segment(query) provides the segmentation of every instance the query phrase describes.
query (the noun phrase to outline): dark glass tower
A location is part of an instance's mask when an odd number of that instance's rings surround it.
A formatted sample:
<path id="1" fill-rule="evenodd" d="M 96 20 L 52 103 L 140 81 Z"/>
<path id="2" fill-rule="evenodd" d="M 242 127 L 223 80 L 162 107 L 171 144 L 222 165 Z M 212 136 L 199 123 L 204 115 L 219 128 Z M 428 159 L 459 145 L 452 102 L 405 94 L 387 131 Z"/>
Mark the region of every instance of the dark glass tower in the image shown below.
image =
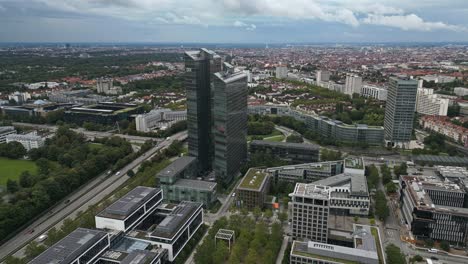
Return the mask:
<path id="1" fill-rule="evenodd" d="M 218 183 L 225 186 L 231 182 L 233 178 L 237 176 L 241 167 L 247 156 L 247 145 L 246 141 L 247 131 L 247 96 L 248 92 L 247 85 L 247 75 L 241 72 L 234 73 L 233 68 L 230 64 L 225 63 L 223 72 L 216 73 L 214 80 L 214 105 L 213 110 L 214 124 L 213 129 L 215 153 L 213 167 L 215 174 Z"/>
<path id="2" fill-rule="evenodd" d="M 406 148 L 408 146 L 411 139 L 415 112 L 418 81 L 411 79 L 406 79 L 391 77 L 389 83 L 386 105 L 384 123 L 384 138 L 387 146 L 391 146 L 393 147 L 397 146 Z"/>
<path id="3" fill-rule="evenodd" d="M 203 173 L 211 170 L 211 165 L 213 161 L 214 150 L 212 140 L 212 101 L 213 93 L 212 84 L 214 73 L 221 71 L 221 57 L 215 53 L 206 49 L 202 49 L 198 51 L 190 51 L 185 53 L 185 82 L 187 97 L 187 113 L 188 135 L 188 143 L 189 155 L 197 158 L 199 172 Z"/>

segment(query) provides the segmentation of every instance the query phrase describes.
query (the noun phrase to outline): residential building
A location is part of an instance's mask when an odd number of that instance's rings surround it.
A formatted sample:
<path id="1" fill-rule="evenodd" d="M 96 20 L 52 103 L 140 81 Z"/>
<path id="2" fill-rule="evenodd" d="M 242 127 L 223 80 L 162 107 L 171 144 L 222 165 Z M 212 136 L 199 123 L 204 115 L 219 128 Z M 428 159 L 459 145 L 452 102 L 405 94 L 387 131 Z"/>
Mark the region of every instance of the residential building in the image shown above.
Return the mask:
<path id="1" fill-rule="evenodd" d="M 109 78 L 98 78 L 96 81 L 96 85 L 97 93 L 103 93 L 107 95 L 117 95 L 122 93 L 122 88 L 117 86 L 114 86 L 113 84 L 113 80 Z"/>
<path id="2" fill-rule="evenodd" d="M 276 78 L 280 79 L 284 79 L 288 77 L 288 70 L 287 66 L 277 66 L 276 69 L 276 73 L 275 71 L 276 75 L 275 73 Z"/>
<path id="3" fill-rule="evenodd" d="M 50 93 L 48 93 L 48 97 L 50 101 L 58 103 L 68 103 L 86 105 L 95 105 L 101 102 L 107 102 L 112 101 L 112 97 L 95 94 L 91 94 L 91 90 L 87 89 L 83 89 L 81 90 L 61 91 L 57 91 Z"/>
<path id="4" fill-rule="evenodd" d="M 293 143 L 285 142 L 277 142 L 261 140 L 253 140 L 250 144 L 250 148 L 249 150 L 252 155 L 252 153 L 261 152 L 270 153 L 276 157 L 289 161 L 293 163 L 302 163 L 315 162 L 319 161 L 320 151 L 320 147 L 316 145 L 310 144 Z"/>
<path id="5" fill-rule="evenodd" d="M 460 116 L 464 117 L 468 117 L 468 102 L 466 101 L 461 101 L 457 103 L 460 108 L 460 113 L 459 111 Z"/>
<path id="6" fill-rule="evenodd" d="M 319 85 L 320 85 L 321 82 L 328 82 L 330 79 L 331 73 L 328 71 L 322 70 L 320 70 L 316 72 L 316 84 Z"/>
<path id="7" fill-rule="evenodd" d="M 267 173 L 263 171 L 258 169 L 250 168 L 236 189 L 236 202 L 239 207 L 243 207 L 251 210 L 255 208 L 263 208 L 269 190 L 270 178 Z"/>
<path id="8" fill-rule="evenodd" d="M 337 120 L 334 120 L 324 116 L 319 116 L 313 112 L 307 111 L 297 108 L 293 108 L 283 105 L 251 105 L 247 107 L 250 114 L 289 116 L 294 118 L 294 119 L 305 123 L 306 127 L 319 135 L 323 138 L 349 144 L 383 145 L 384 140 L 384 128 L 380 126 L 371 126 L 360 124 L 349 125 Z"/>
<path id="9" fill-rule="evenodd" d="M 468 144 L 468 129 L 458 125 L 452 123 L 448 117 L 438 116 L 424 116 L 419 119 L 420 126 L 425 129 L 431 131 L 441 134 L 448 138 L 465 146 Z"/>
<path id="10" fill-rule="evenodd" d="M 448 111 L 449 103 L 449 99 L 440 98 L 439 94 L 434 94 L 434 89 L 422 88 L 417 90 L 417 96 L 416 111 L 421 114 L 428 115 L 433 115 L 446 116 Z"/>
<path id="11" fill-rule="evenodd" d="M 466 245 L 468 241 L 468 208 L 462 207 L 466 191 L 458 184 L 439 180 L 434 177 L 420 176 L 401 176 L 400 181 L 400 201 L 404 220 L 410 226 L 412 234 L 418 239 L 424 240 L 427 239 L 447 241 L 452 244 Z"/>
<path id="12" fill-rule="evenodd" d="M 347 74 L 346 77 L 344 93 L 350 95 L 351 97 L 354 93 L 358 94 L 361 94 L 362 82 L 362 77 L 359 76 L 354 74 Z"/>
<path id="13" fill-rule="evenodd" d="M 297 264 L 355 264 L 359 263 L 364 264 L 377 264 L 382 263 L 379 258 L 380 239 L 375 239 L 372 233 L 372 228 L 376 229 L 378 235 L 378 230 L 374 227 L 362 225 L 354 225 L 352 235 L 352 241 L 353 247 L 348 247 L 312 241 L 301 241 L 295 240 L 292 245 L 290 255 L 290 264 Z"/>
<path id="14" fill-rule="evenodd" d="M 363 85 L 361 91 L 361 95 L 365 97 L 372 98 L 382 101 L 386 101 L 387 99 L 387 89 L 383 87 L 380 87 L 372 85 Z"/>
<path id="15" fill-rule="evenodd" d="M 0 144 L 2 143 L 6 143 L 6 139 L 7 135 L 14 134 L 16 134 L 16 131 L 14 127 L 12 126 L 0 126 Z"/>
<path id="16" fill-rule="evenodd" d="M 95 218 L 96 228 L 101 229 L 108 229 L 126 232 L 137 225 L 146 217 L 151 214 L 162 201 L 163 197 L 162 190 L 156 188 L 144 187 L 140 186 L 135 188 L 99 213 Z"/>
<path id="17" fill-rule="evenodd" d="M 398 77 L 391 77 L 389 81 L 389 85 L 385 112 L 384 125 L 384 131 L 385 129 L 384 137 L 386 145 L 394 147 L 397 146 L 405 148 L 409 145 L 411 138 L 413 127 L 413 122 L 415 113 L 417 88 L 418 84 L 417 80 L 397 78 Z"/>
<path id="18" fill-rule="evenodd" d="M 56 243 L 40 254 L 28 263 L 33 264 L 56 263 L 94 263 L 102 253 L 110 247 L 110 241 L 109 234 L 103 231 L 79 228 L 74 231 Z"/>
<path id="19" fill-rule="evenodd" d="M 137 115 L 135 118 L 136 130 L 142 132 L 149 132 L 155 129 L 166 128 L 176 122 L 186 120 L 187 118 L 187 111 L 173 111 L 169 109 L 161 108 L 163 109 L 155 109 L 150 111 L 149 113 Z"/>
<path id="20" fill-rule="evenodd" d="M 20 105 L 26 102 L 31 99 L 31 95 L 29 93 L 25 92 L 23 93 L 19 92 L 15 92 L 12 94 L 8 95 L 8 100 L 12 100 L 16 102 L 16 103 Z"/>
<path id="21" fill-rule="evenodd" d="M 267 171 L 275 182 L 287 182 L 295 184 L 297 182 L 309 183 L 323 179 L 326 179 L 332 176 L 343 173 L 344 165 L 344 161 L 330 161 L 310 163 L 284 166 L 278 167 L 268 168 Z"/>
<path id="22" fill-rule="evenodd" d="M 214 157 L 214 148 L 212 131 L 213 121 L 213 94 L 212 85 L 215 72 L 221 72 L 221 57 L 212 51 L 206 49 L 202 49 L 198 51 L 189 51 L 185 53 L 185 84 L 187 92 L 187 114 L 188 136 L 188 143 L 189 155 L 197 158 L 198 166 L 200 172 L 206 172 L 211 171 Z"/>
<path id="23" fill-rule="evenodd" d="M 468 88 L 460 87 L 455 87 L 454 89 L 454 93 L 459 96 L 462 97 L 468 95 Z"/>
<path id="24" fill-rule="evenodd" d="M 247 95 L 248 91 L 247 84 L 247 78 L 245 74 L 241 72 L 234 72 L 231 65 L 225 63 L 225 72 L 215 73 L 214 84 L 213 116 L 214 120 L 213 134 L 214 136 L 214 159 L 213 168 L 217 182 L 224 185 L 228 185 L 239 174 L 239 170 L 247 157 L 247 102 Z"/>
<path id="25" fill-rule="evenodd" d="M 30 133 L 26 134 L 10 134 L 6 135 L 5 140 L 6 138 L 6 143 L 14 142 L 18 142 L 22 144 L 26 151 L 31 151 L 29 150 L 39 148 L 45 145 L 45 138 L 42 137 L 38 135 L 36 131 Z"/>
<path id="26" fill-rule="evenodd" d="M 217 200 L 217 182 L 205 181 L 197 179 L 193 179 L 197 172 L 197 166 L 195 157 L 184 156 L 177 159 L 165 168 L 159 172 L 158 177 L 163 193 L 164 201 L 174 202 L 189 201 L 202 203 L 205 207 L 210 208 Z"/>

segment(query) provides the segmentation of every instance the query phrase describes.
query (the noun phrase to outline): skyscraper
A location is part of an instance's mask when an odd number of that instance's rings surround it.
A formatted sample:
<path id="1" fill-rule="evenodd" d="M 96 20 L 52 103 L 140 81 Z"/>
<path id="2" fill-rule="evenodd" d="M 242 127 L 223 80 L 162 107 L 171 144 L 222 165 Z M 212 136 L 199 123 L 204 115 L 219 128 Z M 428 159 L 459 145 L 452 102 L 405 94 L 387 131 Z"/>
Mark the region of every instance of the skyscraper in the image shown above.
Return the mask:
<path id="1" fill-rule="evenodd" d="M 199 172 L 205 172 L 211 170 L 213 159 L 214 150 L 212 140 L 212 101 L 213 95 L 212 84 L 214 73 L 221 71 L 221 57 L 212 51 L 206 49 L 202 49 L 198 51 L 190 51 L 185 53 L 185 81 L 187 96 L 187 113 L 188 135 L 188 143 L 189 155 L 197 158 Z"/>
<path id="2" fill-rule="evenodd" d="M 384 138 L 387 146 L 392 146 L 407 147 L 411 139 L 416 101 L 418 82 L 417 80 L 397 78 L 398 77 L 391 77 L 389 83 L 384 122 Z"/>
<path id="3" fill-rule="evenodd" d="M 247 85 L 247 75 L 242 72 L 235 72 L 231 64 L 225 63 L 223 72 L 215 73 L 214 84 L 213 110 L 214 124 L 213 128 L 214 140 L 214 160 L 213 167 L 218 183 L 225 184 L 229 183 L 239 172 L 240 167 L 246 158 L 247 152 L 247 145 L 246 141 L 247 131 L 247 96 L 248 92 Z"/>

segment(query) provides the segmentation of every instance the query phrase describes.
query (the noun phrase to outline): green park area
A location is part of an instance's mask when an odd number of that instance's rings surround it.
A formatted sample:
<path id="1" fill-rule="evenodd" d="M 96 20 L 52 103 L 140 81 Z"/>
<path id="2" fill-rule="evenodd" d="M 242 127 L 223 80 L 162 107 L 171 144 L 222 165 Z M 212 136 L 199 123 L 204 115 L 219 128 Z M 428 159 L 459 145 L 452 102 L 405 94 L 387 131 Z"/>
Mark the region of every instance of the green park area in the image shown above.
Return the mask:
<path id="1" fill-rule="evenodd" d="M 9 179 L 14 180 L 18 180 L 19 177 L 23 171 L 28 171 L 32 173 L 32 174 L 36 173 L 37 169 L 35 162 L 26 160 L 16 160 L 4 158 L 0 158 L 0 186 L 5 186 L 8 180 Z"/>

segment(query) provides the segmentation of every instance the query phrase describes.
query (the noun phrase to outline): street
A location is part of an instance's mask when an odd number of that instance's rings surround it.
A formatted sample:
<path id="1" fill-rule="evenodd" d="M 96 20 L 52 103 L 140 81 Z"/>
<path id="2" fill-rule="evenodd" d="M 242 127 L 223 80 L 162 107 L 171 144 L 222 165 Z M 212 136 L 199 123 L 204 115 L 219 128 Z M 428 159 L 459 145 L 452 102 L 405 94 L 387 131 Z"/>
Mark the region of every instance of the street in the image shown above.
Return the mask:
<path id="1" fill-rule="evenodd" d="M 40 235 L 45 233 L 54 226 L 60 226 L 63 220 L 69 217 L 75 218 L 78 212 L 86 210 L 89 206 L 97 203 L 103 199 L 107 194 L 111 193 L 125 183 L 125 181 L 129 178 L 126 174 L 129 170 L 134 169 L 146 160 L 150 159 L 158 150 L 166 148 L 175 140 L 184 140 L 188 134 L 184 131 L 172 136 L 169 140 L 165 140 L 148 151 L 144 154 L 122 168 L 119 175 L 113 174 L 107 178 L 106 172 L 100 175 L 82 187 L 76 192 L 63 199 L 63 201 L 71 201 L 66 204 L 63 202 L 55 206 L 29 226 L 27 229 L 22 231 L 5 243 L 0 248 L 0 261 L 9 255 L 14 254 L 32 240 Z M 34 229 L 32 233 L 26 231 Z"/>

